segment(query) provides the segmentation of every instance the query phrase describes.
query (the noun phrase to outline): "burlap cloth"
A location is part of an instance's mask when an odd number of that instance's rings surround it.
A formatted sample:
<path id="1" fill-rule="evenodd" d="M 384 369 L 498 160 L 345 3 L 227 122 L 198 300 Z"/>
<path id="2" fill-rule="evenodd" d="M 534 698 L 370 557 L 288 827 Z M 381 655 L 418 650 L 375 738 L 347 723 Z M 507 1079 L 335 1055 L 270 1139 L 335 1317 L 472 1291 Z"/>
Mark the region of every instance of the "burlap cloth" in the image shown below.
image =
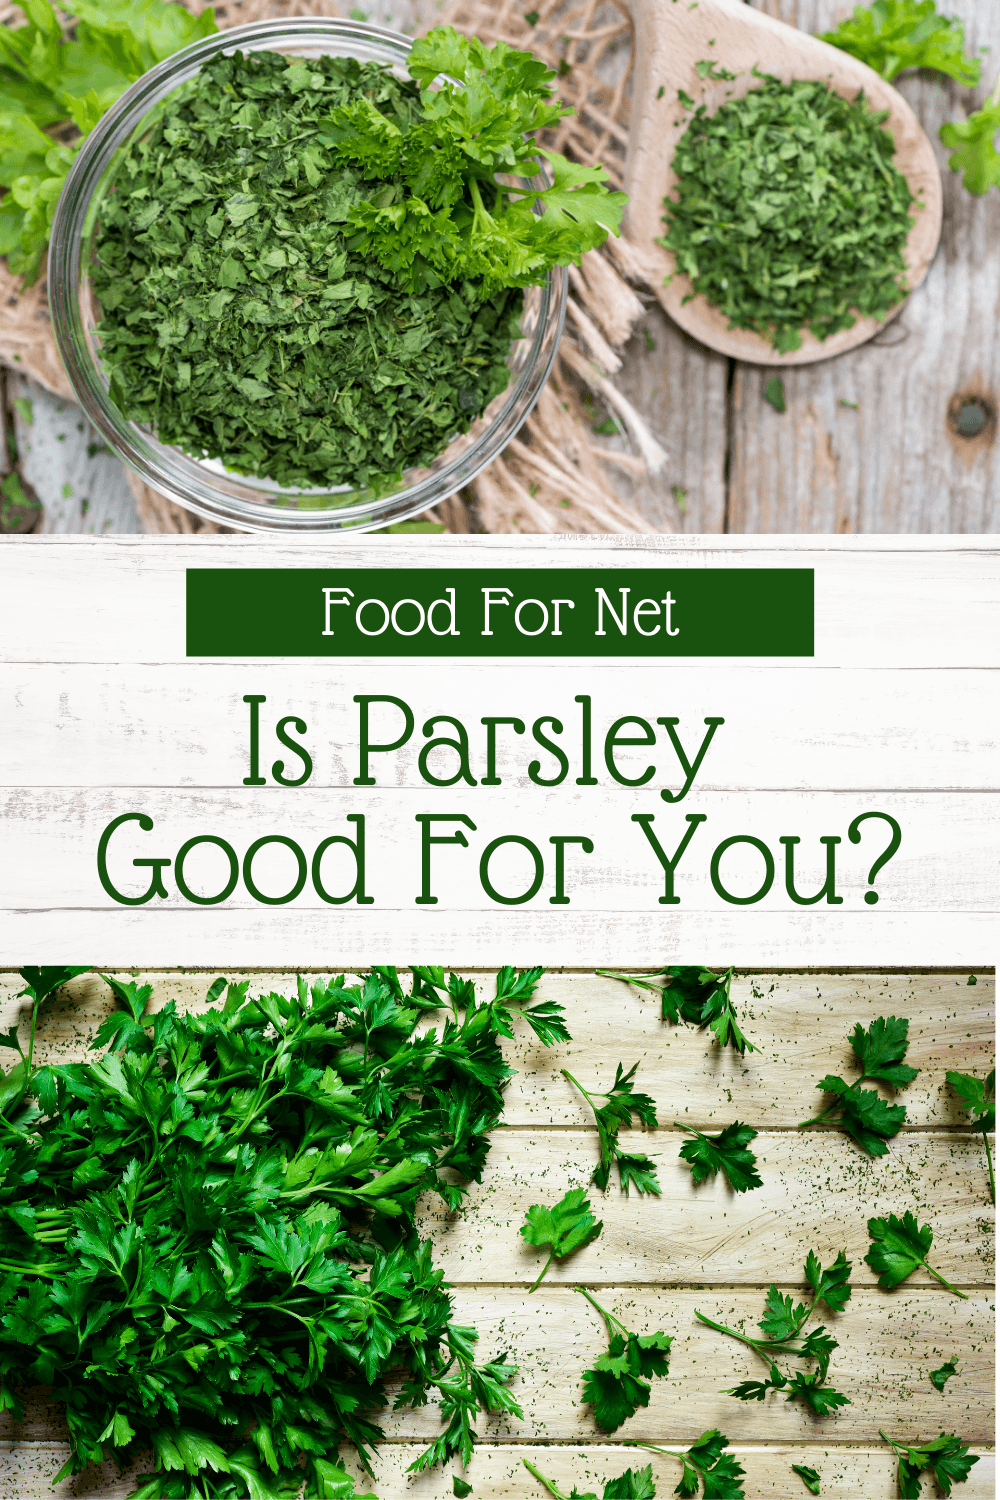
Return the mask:
<path id="1" fill-rule="evenodd" d="M 613 383 L 622 348 L 643 308 L 630 283 L 644 281 L 639 254 L 624 240 L 610 238 L 606 248 L 586 254 L 581 269 L 571 268 L 571 288 L 566 327 L 552 375 L 532 415 L 505 451 L 466 491 L 429 513 L 453 532 L 649 532 L 653 529 L 611 483 L 609 467 L 639 476 L 660 470 L 667 457 L 639 415 Z M 576 111 L 547 136 L 545 143 L 586 165 L 603 162 L 616 186 L 620 186 L 627 138 L 633 36 L 628 15 L 606 0 L 533 0 L 532 26 L 522 11 L 528 0 L 451 0 L 424 25 L 451 24 L 490 43 L 500 39 L 530 50 L 560 71 L 558 92 Z M 25 291 L 0 258 L 0 360 L 62 397 L 73 396 L 60 362 L 49 322 L 44 279 Z M 344 14 L 335 0 L 223 0 L 213 7 L 221 28 L 268 18 Z M 220 529 L 167 500 L 128 471 L 143 529 L 152 533 L 210 532 Z M 595 398 L 599 409 L 612 411 L 629 437 L 631 453 L 593 438 Z M 0 0 L 0 22 L 19 24 L 22 12 Z M 192 11 L 202 10 L 201 0 L 187 0 Z"/>

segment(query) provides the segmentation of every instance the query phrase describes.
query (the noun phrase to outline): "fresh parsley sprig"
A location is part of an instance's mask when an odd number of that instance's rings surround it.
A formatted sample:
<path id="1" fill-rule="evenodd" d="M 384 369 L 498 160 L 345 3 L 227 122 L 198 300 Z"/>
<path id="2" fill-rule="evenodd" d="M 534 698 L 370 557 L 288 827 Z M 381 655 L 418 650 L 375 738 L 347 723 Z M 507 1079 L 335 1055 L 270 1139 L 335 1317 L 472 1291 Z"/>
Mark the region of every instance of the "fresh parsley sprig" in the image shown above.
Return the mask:
<path id="1" fill-rule="evenodd" d="M 529 1291 L 529 1295 L 537 1288 L 554 1260 L 562 1260 L 590 1243 L 600 1235 L 604 1221 L 597 1221 L 591 1212 L 585 1189 L 573 1189 L 551 1208 L 538 1204 L 530 1206 L 520 1233 L 529 1244 L 540 1247 L 550 1246 L 550 1254 Z"/>
<path id="2" fill-rule="evenodd" d="M 754 1338 L 709 1318 L 696 1309 L 694 1314 L 703 1324 L 737 1339 L 770 1365 L 769 1377 L 763 1381 L 745 1381 L 727 1392 L 739 1399 L 763 1401 L 769 1390 L 784 1390 L 786 1401 L 800 1400 L 818 1416 L 827 1415 L 850 1402 L 847 1397 L 826 1385 L 832 1355 L 839 1344 L 822 1324 L 804 1333 L 805 1324 L 823 1303 L 834 1313 L 841 1312 L 852 1294 L 849 1282 L 851 1266 L 842 1250 L 830 1268 L 824 1268 L 814 1252 L 810 1250 L 804 1269 L 805 1279 L 813 1293 L 811 1302 L 794 1304 L 791 1296 L 783 1296 L 773 1284 L 768 1290 L 763 1318 L 758 1323 L 764 1338 Z M 810 1377 L 797 1370 L 789 1377 L 774 1362 L 779 1355 L 815 1360 L 817 1368 Z"/>
<path id="3" fill-rule="evenodd" d="M 892 1439 L 880 1428 L 878 1433 L 893 1450 L 898 1460 L 898 1474 L 900 1494 L 904 1500 L 917 1500 L 922 1493 L 921 1474 L 929 1468 L 943 1496 L 950 1496 L 954 1482 L 964 1483 L 973 1465 L 979 1461 L 978 1456 L 968 1454 L 968 1445 L 954 1434 L 941 1433 L 938 1439 L 922 1444 L 907 1445 Z"/>
<path id="4" fill-rule="evenodd" d="M 958 1373 L 957 1360 L 953 1356 L 937 1369 L 929 1372 L 929 1379 L 931 1383 L 938 1392 L 943 1394 L 946 1383 Z"/>
<path id="5" fill-rule="evenodd" d="M 566 1068 L 562 1069 L 563 1076 L 584 1096 L 594 1113 L 599 1135 L 600 1158 L 591 1180 L 602 1192 L 607 1190 L 612 1163 L 617 1166 L 621 1186 L 628 1196 L 630 1185 L 634 1185 L 639 1193 L 660 1194 L 662 1190 L 656 1175 L 656 1166 L 647 1155 L 625 1153 L 618 1147 L 618 1134 L 621 1127 L 631 1128 L 633 1113 L 642 1124 L 653 1128 L 657 1126 L 654 1100 L 647 1094 L 634 1092 L 632 1081 L 638 1068 L 638 1062 L 625 1074 L 619 1062 L 611 1090 L 588 1092 Z M 605 1098 L 606 1104 L 598 1106 L 596 1098 Z"/>
<path id="6" fill-rule="evenodd" d="M 995 144 L 1000 128 L 1000 76 L 991 93 L 980 109 L 974 112 L 964 121 L 947 122 L 940 127 L 939 135 L 943 143 L 952 152 L 947 163 L 953 172 L 962 172 L 965 188 L 976 196 L 986 195 L 992 187 L 1000 187 L 1000 155 Z"/>
<path id="7" fill-rule="evenodd" d="M 630 1468 L 606 1484 L 603 1491 L 603 1500 L 654 1500 L 656 1492 L 650 1465 L 635 1471 Z M 568 1497 L 528 1459 L 522 1457 L 522 1463 L 546 1488 L 555 1500 L 599 1500 L 594 1492 L 581 1492 L 574 1486 Z"/>
<path id="8" fill-rule="evenodd" d="M 62 967 L 29 967 L 19 970 L 25 986 L 15 998 L 28 997 L 32 1005 L 27 1054 L 21 1047 L 16 1026 L 10 1027 L 6 1033 L 0 1033 L 0 1046 L 16 1051 L 21 1059 L 5 1074 L 0 1068 L 0 1118 L 5 1117 L 3 1123 L 13 1129 L 18 1108 L 29 1090 L 38 1070 L 33 1068 L 34 1044 L 39 1011 L 45 1000 L 70 980 L 89 971 L 90 966 Z"/>
<path id="9" fill-rule="evenodd" d="M 821 1494 L 821 1477 L 818 1471 L 808 1465 L 792 1464 L 791 1468 L 802 1480 L 806 1488 L 810 1494 L 817 1495 Z"/>
<path id="10" fill-rule="evenodd" d="M 963 1109 L 974 1117 L 970 1129 L 982 1132 L 986 1153 L 989 1177 L 989 1186 L 991 1202 L 995 1203 L 995 1183 L 993 1163 L 989 1142 L 989 1133 L 995 1131 L 995 1070 L 991 1070 L 984 1081 L 956 1071 L 948 1071 L 945 1078 L 957 1097 Z"/>
<path id="11" fill-rule="evenodd" d="M 902 1217 L 890 1213 L 886 1218 L 871 1218 L 868 1222 L 868 1231 L 872 1243 L 864 1261 L 878 1274 L 878 1284 L 885 1288 L 892 1288 L 898 1285 L 921 1266 L 950 1291 L 960 1298 L 967 1299 L 968 1295 L 954 1286 L 925 1259 L 934 1240 L 931 1225 L 919 1226 L 913 1214 L 908 1209 Z"/>
<path id="12" fill-rule="evenodd" d="M 578 1286 L 574 1289 L 585 1297 L 604 1319 L 609 1339 L 609 1350 L 597 1360 L 594 1367 L 585 1371 L 582 1404 L 592 1406 L 596 1425 L 604 1433 L 613 1433 L 641 1407 L 648 1406 L 651 1389 L 650 1376 L 665 1377 L 668 1372 L 668 1355 L 673 1339 L 661 1330 L 649 1335 L 638 1335 L 629 1331 L 622 1322 L 600 1305 L 585 1288 Z"/>
<path id="13" fill-rule="evenodd" d="M 682 1021 L 701 1029 L 709 1028 L 721 1047 L 729 1045 L 742 1057 L 747 1050 L 758 1051 L 741 1030 L 731 996 L 731 988 L 734 971 L 732 967 L 720 974 L 703 966 L 667 966 L 651 973 L 629 974 L 606 970 L 595 971 L 603 976 L 618 979 L 661 997 L 662 1017 L 675 1025 Z"/>
<path id="14" fill-rule="evenodd" d="M 965 41 L 963 24 L 959 19 L 938 14 L 934 0 L 876 0 L 870 7 L 859 7 L 834 30 L 820 34 L 822 40 L 847 52 L 869 66 L 890 82 L 908 69 L 919 68 L 940 71 L 966 87 L 975 87 L 980 77 L 980 59 L 964 56 Z"/>
<path id="15" fill-rule="evenodd" d="M 684 1143 L 680 1149 L 680 1157 L 689 1165 L 695 1186 L 710 1176 L 722 1172 L 735 1192 L 744 1192 L 762 1186 L 762 1181 L 756 1169 L 756 1155 L 747 1148 L 758 1134 L 753 1128 L 736 1121 L 715 1135 L 706 1135 L 679 1121 L 674 1121 L 676 1125 L 694 1135 L 695 1139 Z"/>
<path id="16" fill-rule="evenodd" d="M 684 1500 L 703 1494 L 707 1500 L 717 1496 L 721 1500 L 745 1500 L 741 1481 L 745 1471 L 734 1456 L 723 1452 L 730 1440 L 716 1428 L 703 1433 L 687 1451 L 669 1450 L 647 1442 L 638 1444 L 643 1449 L 679 1459 L 683 1467 L 681 1480 L 673 1492 Z"/>
<path id="17" fill-rule="evenodd" d="M 859 1087 L 866 1080 L 885 1082 L 895 1088 L 907 1086 L 920 1071 L 903 1063 L 908 1047 L 908 1019 L 879 1017 L 866 1029 L 858 1022 L 850 1038 L 850 1043 L 861 1069 L 859 1076 L 850 1084 L 837 1075 L 826 1075 L 816 1087 L 835 1096 L 833 1101 L 820 1115 L 799 1123 L 799 1129 L 827 1121 L 840 1124 L 869 1156 L 877 1157 L 888 1153 L 886 1141 L 898 1133 L 906 1119 L 905 1106 L 887 1104 L 876 1091 Z"/>

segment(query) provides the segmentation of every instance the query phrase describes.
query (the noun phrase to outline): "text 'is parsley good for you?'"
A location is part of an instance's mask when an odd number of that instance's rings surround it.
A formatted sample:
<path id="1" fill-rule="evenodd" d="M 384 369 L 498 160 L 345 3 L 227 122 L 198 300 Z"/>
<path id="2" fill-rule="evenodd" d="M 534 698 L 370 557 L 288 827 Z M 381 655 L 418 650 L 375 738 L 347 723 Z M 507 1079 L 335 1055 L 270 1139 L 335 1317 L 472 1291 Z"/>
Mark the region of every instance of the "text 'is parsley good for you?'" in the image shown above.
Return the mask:
<path id="1" fill-rule="evenodd" d="M 676 196 L 665 199 L 667 233 L 658 242 L 675 254 L 677 271 L 689 276 L 693 290 L 728 317 L 729 327 L 755 331 L 781 354 L 801 348 L 803 328 L 821 340 L 853 326 L 858 316 L 883 320 L 907 294 L 903 249 L 913 221 L 910 211 L 914 199 L 906 179 L 893 163 L 895 143 L 885 127 L 886 113 L 873 111 L 863 93 L 848 101 L 819 81 L 783 82 L 761 74 L 761 84 L 711 113 L 699 105 L 675 151 Z"/>
<path id="2" fill-rule="evenodd" d="M 299 487 L 348 485 L 383 490 L 411 467 L 428 465 L 508 385 L 511 342 L 518 338 L 524 291 L 617 232 L 626 197 L 606 190 L 604 168 L 582 168 L 537 146 L 526 134 L 572 112 L 550 98 L 550 69 L 501 42 L 491 48 L 440 27 L 412 46 L 405 81 L 384 65 L 328 56 L 304 60 L 267 52 L 213 56 L 196 78 L 169 97 L 151 131 L 130 149 L 101 208 L 91 275 L 102 313 L 99 331 L 113 399 L 125 415 L 193 456 L 217 459 L 232 470 Z M 537 173 L 546 161 L 554 185 L 538 192 L 524 181 Z"/>
<path id="3" fill-rule="evenodd" d="M 65 1409 L 71 1454 L 60 1479 L 110 1455 L 124 1467 L 151 1451 L 157 1472 L 139 1478 L 132 1500 L 297 1496 L 349 1500 L 354 1486 L 337 1457 L 339 1443 L 352 1442 L 363 1462 L 382 1434 L 377 1422 L 392 1371 L 399 1406 L 420 1406 L 436 1391 L 443 1427 L 412 1469 L 454 1458 L 469 1463 L 479 1409 L 522 1415 L 508 1386 L 517 1369 L 501 1353 L 479 1360 L 476 1329 L 460 1324 L 430 1242 L 419 1239 L 414 1216 L 418 1195 L 435 1192 L 454 1210 L 483 1171 L 510 1077 L 498 1040 L 513 1033 L 517 1013 L 538 1033 L 529 1002 L 542 970 L 500 969 L 493 998 L 478 1002 L 473 982 L 432 967 L 416 968 L 406 994 L 394 968 L 380 967 L 361 982 L 300 978 L 295 993 L 248 996 L 249 982 L 211 984 L 207 1009 L 179 1014 L 172 999 L 151 1015 L 152 985 L 108 978 L 118 1005 L 93 1038 L 94 1061 L 38 1068 L 34 1061 L 35 1024 L 41 1004 L 81 969 L 22 969 L 33 1018 L 25 1052 L 14 1027 L 0 1039 L 19 1059 L 0 1079 L 0 1409 L 21 1420 L 26 1391 L 43 1384 Z"/>

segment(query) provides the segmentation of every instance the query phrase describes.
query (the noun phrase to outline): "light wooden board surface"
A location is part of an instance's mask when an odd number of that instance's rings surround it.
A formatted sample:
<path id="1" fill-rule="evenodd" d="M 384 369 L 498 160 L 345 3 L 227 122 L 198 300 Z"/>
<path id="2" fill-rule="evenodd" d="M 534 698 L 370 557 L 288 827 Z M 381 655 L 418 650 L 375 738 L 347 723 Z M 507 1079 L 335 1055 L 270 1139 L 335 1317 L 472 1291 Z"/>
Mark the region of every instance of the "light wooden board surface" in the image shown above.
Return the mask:
<path id="1" fill-rule="evenodd" d="M 727 1431 L 746 1469 L 749 1500 L 804 1494 L 790 1466 L 801 1461 L 821 1470 L 825 1495 L 882 1500 L 896 1493 L 892 1464 L 877 1444 L 877 1428 L 914 1440 L 956 1430 L 984 1457 L 957 1496 L 977 1500 L 994 1493 L 992 1222 L 981 1141 L 965 1129 L 943 1085 L 946 1068 L 984 1073 L 992 1058 L 994 975 L 952 972 L 754 974 L 738 977 L 733 995 L 761 1054 L 721 1058 L 705 1035 L 660 1022 L 656 1003 L 613 981 L 578 972 L 546 975 L 540 993 L 565 1005 L 573 1043 L 546 1055 L 522 1034 L 504 1048 L 517 1072 L 481 1187 L 448 1225 L 431 1204 L 423 1216 L 455 1293 L 460 1317 L 479 1326 L 484 1353 L 511 1349 L 525 1420 L 479 1424 L 486 1441 L 467 1476 L 483 1500 L 541 1494 L 519 1460 L 528 1455 L 564 1488 L 592 1488 L 647 1455 L 625 1449 L 630 1440 L 685 1447 L 710 1425 Z M 681 1134 L 670 1128 L 633 1137 L 660 1161 L 663 1196 L 626 1201 L 614 1186 L 600 1203 L 603 1237 L 527 1296 L 535 1260 L 520 1249 L 517 1228 L 530 1201 L 554 1201 L 570 1185 L 584 1185 L 594 1158 L 594 1133 L 557 1069 L 565 1064 L 584 1082 L 609 1078 L 617 1060 L 640 1061 L 639 1083 L 658 1101 L 660 1119 L 685 1118 L 717 1129 L 736 1116 L 756 1127 L 765 1187 L 738 1198 L 713 1183 L 696 1190 L 675 1157 Z M 697 1323 L 693 1309 L 737 1326 L 755 1324 L 768 1281 L 795 1292 L 808 1248 L 832 1254 L 843 1245 L 854 1263 L 852 1300 L 836 1323 L 835 1385 L 852 1399 L 838 1416 L 816 1423 L 791 1404 L 744 1405 L 723 1392 L 753 1372 L 750 1352 Z M 816 1074 L 847 1066 L 846 1036 L 855 1022 L 895 1013 L 911 1018 L 911 1060 L 922 1074 L 901 1096 L 912 1117 L 885 1159 L 870 1163 L 836 1130 L 801 1137 L 790 1127 L 812 1104 Z M 582 1369 L 601 1351 L 601 1321 L 571 1285 L 590 1285 L 606 1305 L 640 1333 L 661 1328 L 674 1337 L 669 1377 L 654 1383 L 650 1406 L 610 1440 L 600 1437 L 578 1399 Z M 125 1496 L 128 1486 L 106 1468 L 53 1490 L 48 1480 L 66 1456 L 57 1419 L 38 1401 L 20 1432 L 0 1426 L 0 1494 L 13 1497 Z M 893 1292 L 881 1291 L 862 1260 L 868 1215 L 908 1208 L 936 1231 L 932 1261 L 970 1292 L 963 1302 L 920 1275 Z M 410 1495 L 438 1500 L 451 1493 L 450 1473 L 406 1479 L 405 1467 L 438 1428 L 434 1408 L 390 1417 L 373 1487 L 382 1500 Z M 89 975 L 52 1002 L 41 1026 L 40 1054 L 60 1061 L 83 1057 L 87 1040 L 110 1005 L 110 991 Z M 211 973 L 148 973 L 159 1003 L 198 1004 Z M 15 975 L 0 975 L 0 1027 L 24 1018 Z M 938 1395 L 926 1375 L 954 1354 L 961 1373 Z M 251 989 L 289 988 L 288 972 L 251 974 Z M 670 1459 L 652 1458 L 662 1495 L 678 1482 Z M 492 975 L 474 975 L 482 994 L 492 992 Z"/>

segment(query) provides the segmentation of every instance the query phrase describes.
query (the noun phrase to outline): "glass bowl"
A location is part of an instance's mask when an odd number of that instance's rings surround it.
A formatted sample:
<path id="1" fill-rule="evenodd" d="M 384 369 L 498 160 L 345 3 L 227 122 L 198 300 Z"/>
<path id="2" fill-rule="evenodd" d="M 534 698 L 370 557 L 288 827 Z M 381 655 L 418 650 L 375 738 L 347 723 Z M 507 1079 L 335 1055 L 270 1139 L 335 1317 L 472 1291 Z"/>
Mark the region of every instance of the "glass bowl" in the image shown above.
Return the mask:
<path id="1" fill-rule="evenodd" d="M 464 434 L 455 437 L 429 467 L 405 471 L 401 482 L 376 496 L 371 489 L 345 485 L 322 490 L 285 488 L 272 481 L 227 471 L 218 460 L 198 459 L 158 441 L 153 429 L 130 422 L 111 401 L 96 328 L 101 316 L 88 278 L 101 205 L 132 142 L 152 126 L 151 113 L 171 92 L 194 77 L 208 58 L 219 52 L 268 50 L 306 57 L 327 54 L 386 64 L 404 78 L 411 38 L 374 25 L 328 18 L 262 22 L 238 27 L 197 42 L 150 70 L 123 95 L 85 140 L 61 193 L 51 233 L 48 280 L 50 313 L 61 358 L 80 404 L 115 452 L 153 488 L 206 519 L 244 531 L 304 534 L 370 530 L 418 513 L 457 491 L 496 458 L 530 414 L 552 367 L 565 316 L 568 276 L 565 268 L 555 267 L 544 285 L 526 289 L 521 338 L 511 346 L 511 382 Z"/>

